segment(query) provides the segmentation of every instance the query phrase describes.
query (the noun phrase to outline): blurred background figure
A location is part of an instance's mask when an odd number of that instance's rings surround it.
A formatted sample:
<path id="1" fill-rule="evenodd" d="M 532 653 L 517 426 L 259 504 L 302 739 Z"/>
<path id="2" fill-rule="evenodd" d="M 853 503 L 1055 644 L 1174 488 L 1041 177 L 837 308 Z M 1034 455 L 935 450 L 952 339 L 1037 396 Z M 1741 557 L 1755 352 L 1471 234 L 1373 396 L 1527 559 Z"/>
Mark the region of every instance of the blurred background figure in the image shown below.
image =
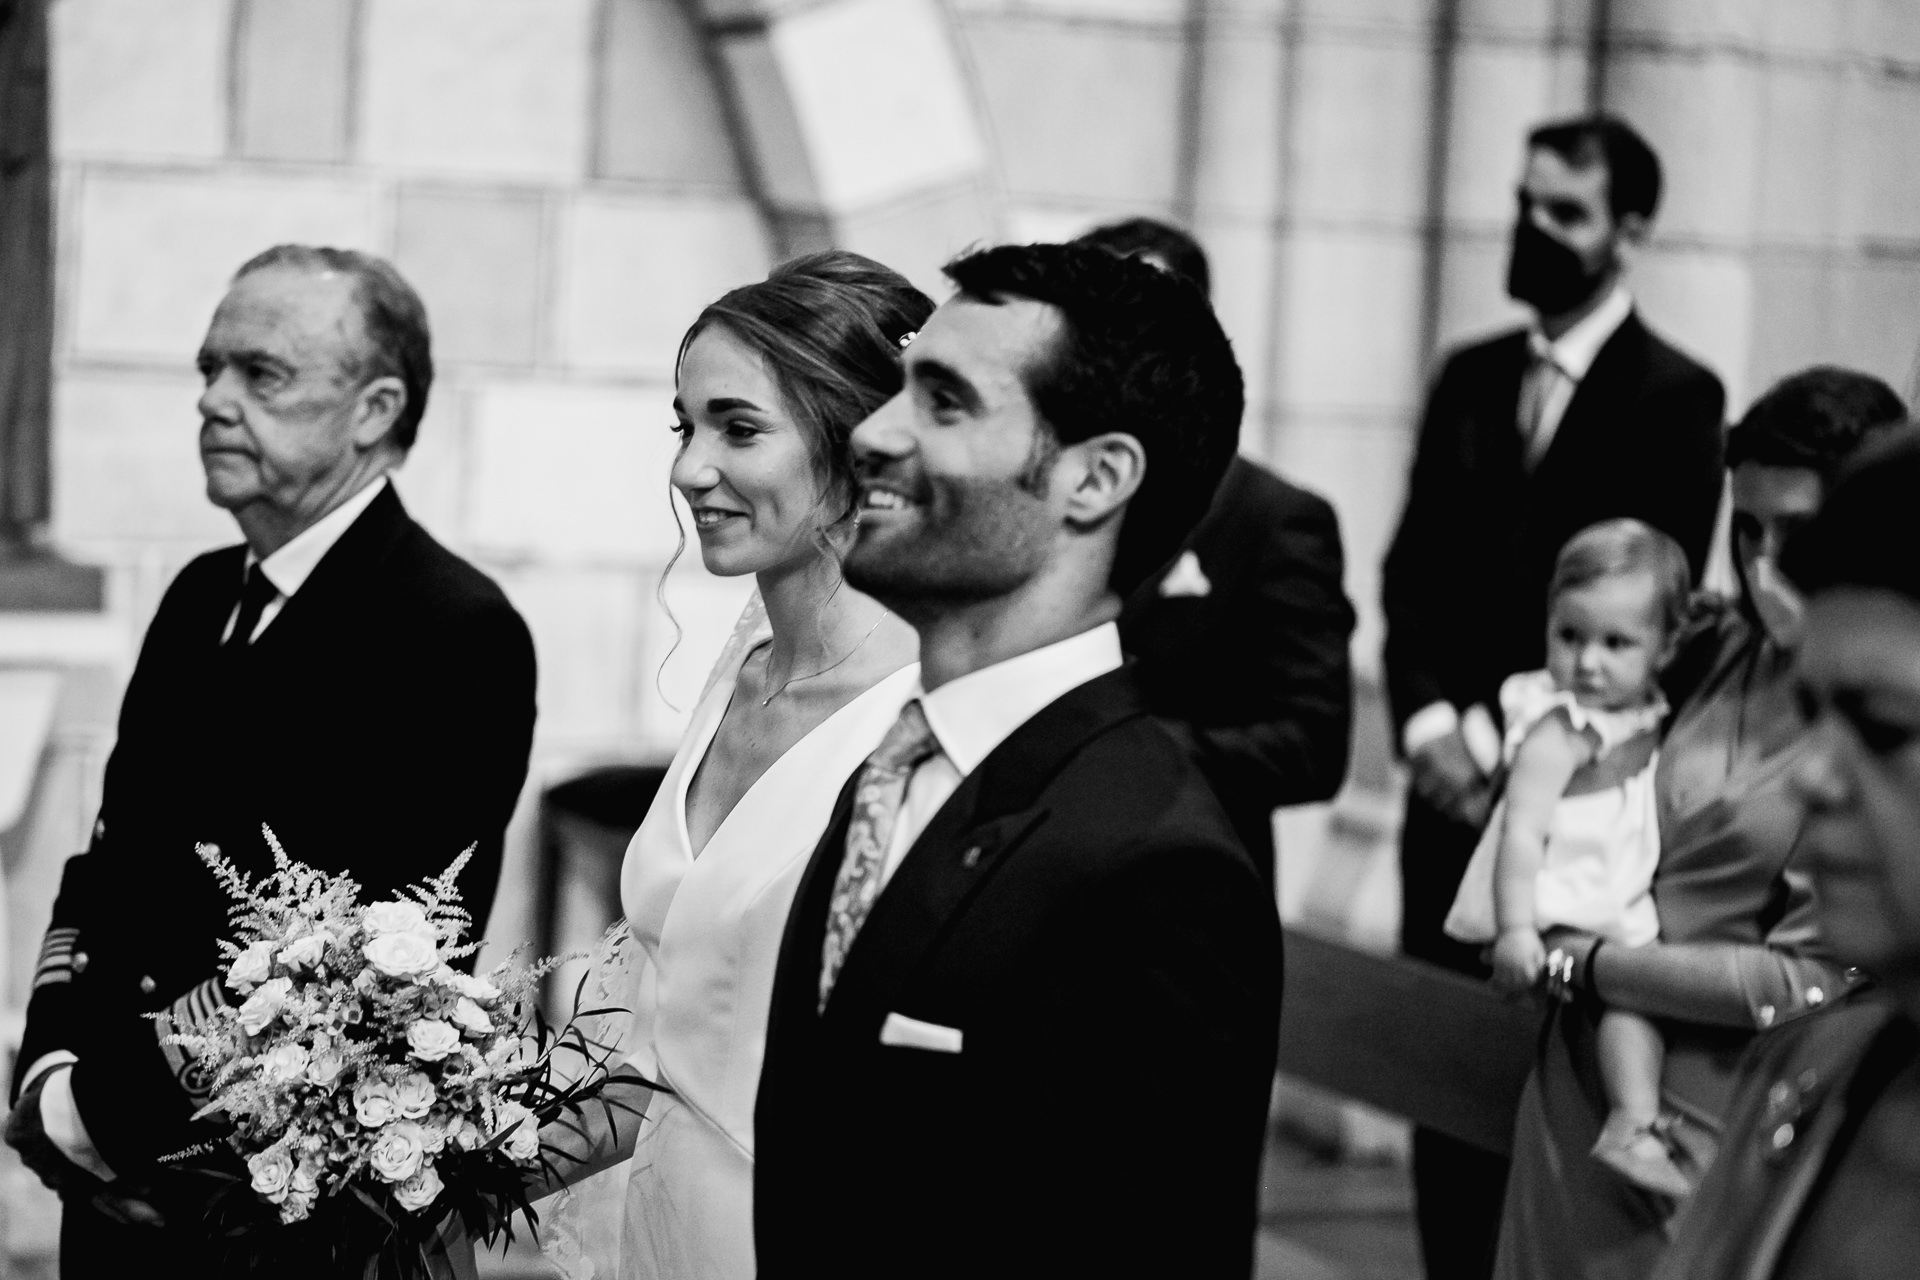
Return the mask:
<path id="1" fill-rule="evenodd" d="M 1478 947 L 1448 939 L 1441 928 L 1492 802 L 1499 738 L 1492 718 L 1506 677 L 1544 666 L 1546 587 L 1558 551 L 1574 532 L 1605 519 L 1635 517 L 1678 540 L 1697 579 L 1707 557 L 1721 487 L 1723 388 L 1715 375 L 1653 334 L 1639 318 L 1624 279 L 1629 254 L 1645 242 L 1662 191 L 1660 162 L 1640 135 L 1615 117 L 1593 116 L 1541 126 L 1527 135 L 1507 270 L 1506 291 L 1533 312 L 1530 325 L 1451 354 L 1436 379 L 1421 427 L 1401 521 L 1384 565 L 1385 671 L 1394 724 L 1413 779 L 1401 839 L 1402 947 L 1407 954 L 1467 972 L 1484 972 Z M 1504 1161 L 1424 1128 L 1414 1134 L 1414 1179 L 1428 1274 L 1466 1279 L 1490 1274 L 1505 1174 Z"/>
<path id="2" fill-rule="evenodd" d="M 1270 887 L 1275 873 L 1273 810 L 1332 798 L 1346 773 L 1352 704 L 1349 647 L 1355 615 L 1343 591 L 1344 567 L 1338 520 L 1328 502 L 1242 455 L 1235 457 L 1207 514 L 1176 561 L 1128 597 L 1120 620 L 1121 636 L 1152 711 L 1168 725 L 1207 777 Z M 1208 292 L 1211 278 L 1205 253 L 1187 233 L 1153 219 L 1137 218 L 1098 227 L 1078 239 L 1152 263 Z"/>

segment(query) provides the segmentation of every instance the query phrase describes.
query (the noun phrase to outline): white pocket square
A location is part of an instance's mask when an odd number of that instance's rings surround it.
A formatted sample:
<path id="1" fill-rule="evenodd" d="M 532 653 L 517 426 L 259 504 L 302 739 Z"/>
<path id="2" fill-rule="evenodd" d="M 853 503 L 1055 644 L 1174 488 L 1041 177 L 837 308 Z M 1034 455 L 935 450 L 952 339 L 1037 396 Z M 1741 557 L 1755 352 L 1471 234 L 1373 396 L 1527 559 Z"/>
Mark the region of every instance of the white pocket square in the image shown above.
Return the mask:
<path id="1" fill-rule="evenodd" d="M 881 1030 L 880 1041 L 883 1045 L 908 1047 L 937 1052 L 957 1054 L 962 1051 L 963 1034 L 961 1030 L 919 1020 L 896 1013 L 889 1013 Z"/>
<path id="2" fill-rule="evenodd" d="M 1163 579 L 1158 592 L 1162 597 L 1203 597 L 1210 594 L 1212 584 L 1203 571 L 1195 551 L 1189 550 L 1184 552 Z"/>

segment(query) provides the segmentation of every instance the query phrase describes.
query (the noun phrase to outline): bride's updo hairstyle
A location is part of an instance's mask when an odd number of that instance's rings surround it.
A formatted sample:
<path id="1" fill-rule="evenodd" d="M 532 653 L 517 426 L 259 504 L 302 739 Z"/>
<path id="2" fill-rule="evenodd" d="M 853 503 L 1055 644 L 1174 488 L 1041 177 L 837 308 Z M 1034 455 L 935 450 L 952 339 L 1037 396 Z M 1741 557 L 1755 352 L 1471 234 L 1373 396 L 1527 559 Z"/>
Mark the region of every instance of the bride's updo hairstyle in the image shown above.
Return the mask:
<path id="1" fill-rule="evenodd" d="M 795 258 L 776 266 L 765 280 L 734 289 L 704 309 L 681 340 L 679 359 L 698 335 L 711 326 L 721 326 L 761 357 L 806 436 L 823 502 L 840 504 L 833 524 L 854 514 L 854 474 L 849 443 L 853 428 L 902 389 L 903 379 L 900 355 L 903 340 L 920 328 L 935 307 L 931 300 L 900 274 L 873 260 L 845 250 L 828 250 Z"/>

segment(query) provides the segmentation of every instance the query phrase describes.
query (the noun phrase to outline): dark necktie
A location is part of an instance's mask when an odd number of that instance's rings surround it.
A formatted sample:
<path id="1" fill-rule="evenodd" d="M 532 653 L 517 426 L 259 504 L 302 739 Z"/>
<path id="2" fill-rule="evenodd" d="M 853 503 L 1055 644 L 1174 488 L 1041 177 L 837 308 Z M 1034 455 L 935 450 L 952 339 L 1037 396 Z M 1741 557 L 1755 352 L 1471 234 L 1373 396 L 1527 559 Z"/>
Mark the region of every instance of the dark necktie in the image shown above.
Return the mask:
<path id="1" fill-rule="evenodd" d="M 235 623 L 223 646 L 224 651 L 236 651 L 247 647 L 266 607 L 279 595 L 278 590 L 262 571 L 257 562 L 248 567 Z"/>

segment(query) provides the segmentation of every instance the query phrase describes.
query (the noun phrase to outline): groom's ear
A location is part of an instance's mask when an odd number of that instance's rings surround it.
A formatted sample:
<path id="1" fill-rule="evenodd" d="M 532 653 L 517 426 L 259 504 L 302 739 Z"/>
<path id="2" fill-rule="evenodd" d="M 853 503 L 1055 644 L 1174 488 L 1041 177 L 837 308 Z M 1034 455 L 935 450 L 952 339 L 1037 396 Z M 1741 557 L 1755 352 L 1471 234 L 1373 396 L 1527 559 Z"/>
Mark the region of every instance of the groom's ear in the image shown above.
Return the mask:
<path id="1" fill-rule="evenodd" d="M 1086 529 L 1105 521 L 1124 508 L 1143 482 L 1147 465 L 1146 452 L 1136 437 L 1122 432 L 1110 432 L 1090 437 L 1064 448 L 1056 465 L 1056 475 L 1066 482 L 1064 515 L 1070 524 Z"/>

